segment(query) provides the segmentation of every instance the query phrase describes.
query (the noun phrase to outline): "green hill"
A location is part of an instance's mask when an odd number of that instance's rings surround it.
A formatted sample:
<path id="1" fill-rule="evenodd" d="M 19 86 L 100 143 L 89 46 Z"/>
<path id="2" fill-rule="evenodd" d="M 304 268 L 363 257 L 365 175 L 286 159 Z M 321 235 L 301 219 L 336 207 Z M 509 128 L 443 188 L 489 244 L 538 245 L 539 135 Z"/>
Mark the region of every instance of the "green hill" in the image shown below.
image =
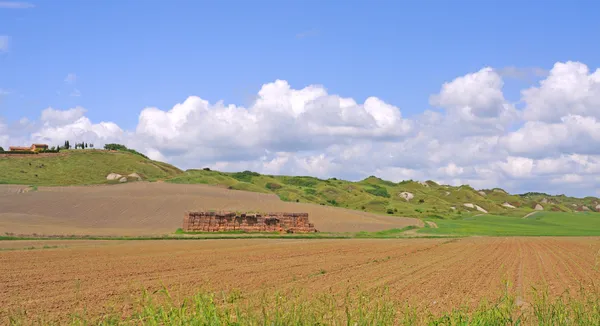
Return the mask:
<path id="1" fill-rule="evenodd" d="M 152 180 L 165 179 L 178 175 L 183 172 L 172 165 L 147 159 L 141 155 L 126 151 L 86 150 L 64 150 L 57 154 L 22 155 L 16 156 L 0 157 L 0 183 L 7 184 L 18 184 L 42 186 L 104 184 L 111 182 L 106 180 L 106 176 L 111 173 L 126 175 L 137 172 L 144 180 Z"/>
<path id="2" fill-rule="evenodd" d="M 512 195 L 499 188 L 478 190 L 466 185 L 456 187 L 444 185 L 439 185 L 432 181 L 418 182 L 412 180 L 395 183 L 372 176 L 357 182 L 344 181 L 333 178 L 325 180 L 306 176 L 283 176 L 263 175 L 249 171 L 230 173 L 205 170 L 189 170 L 166 181 L 173 183 L 223 185 L 233 189 L 277 194 L 282 200 L 334 206 L 385 214 L 410 217 L 456 219 L 482 214 L 477 206 L 493 215 L 522 217 L 535 210 L 536 205 L 541 205 L 544 211 L 563 212 L 596 211 L 596 206 L 600 204 L 600 200 L 594 197 L 578 198 L 563 196 L 554 196 L 538 193 L 531 193 L 519 195 Z M 413 195 L 409 201 L 404 198 L 403 193 Z M 472 204 L 474 207 L 468 207 L 463 204 Z"/>

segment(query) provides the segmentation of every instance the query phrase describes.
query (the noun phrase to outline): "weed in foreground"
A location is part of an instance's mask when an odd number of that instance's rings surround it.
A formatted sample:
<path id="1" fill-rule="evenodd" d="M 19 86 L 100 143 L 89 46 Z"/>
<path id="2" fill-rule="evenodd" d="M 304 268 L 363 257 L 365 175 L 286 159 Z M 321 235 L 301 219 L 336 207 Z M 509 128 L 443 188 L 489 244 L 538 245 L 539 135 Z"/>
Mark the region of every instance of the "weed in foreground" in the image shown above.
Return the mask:
<path id="1" fill-rule="evenodd" d="M 134 306 L 131 314 L 124 316 L 118 312 L 110 312 L 100 316 L 89 317 L 85 311 L 72 315 L 67 324 L 72 325 L 600 325 L 600 294 L 597 289 L 581 289 L 577 295 L 564 295 L 557 297 L 551 297 L 546 290 L 534 289 L 532 302 L 526 306 L 517 305 L 515 298 L 507 292 L 495 300 L 489 301 L 482 300 L 477 307 L 459 306 L 444 312 L 433 313 L 425 308 L 421 308 L 404 304 L 395 300 L 386 289 L 379 289 L 363 292 L 356 289 L 348 290 L 344 295 L 328 293 L 309 295 L 299 292 L 266 292 L 261 295 L 246 296 L 241 291 L 232 291 L 228 293 L 201 291 L 195 295 L 182 300 L 172 297 L 166 288 L 154 293 L 144 292 Z M 42 319 L 29 320 L 28 315 L 20 309 L 9 314 L 8 319 L 0 321 L 11 325 L 52 324 Z"/>

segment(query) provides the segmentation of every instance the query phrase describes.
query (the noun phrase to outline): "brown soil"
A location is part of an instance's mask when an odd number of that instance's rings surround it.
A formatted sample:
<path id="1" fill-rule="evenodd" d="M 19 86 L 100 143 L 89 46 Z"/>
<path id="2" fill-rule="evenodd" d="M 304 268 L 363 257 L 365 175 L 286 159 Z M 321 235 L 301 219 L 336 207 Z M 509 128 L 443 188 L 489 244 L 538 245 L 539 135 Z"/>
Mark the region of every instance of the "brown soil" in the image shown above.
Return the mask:
<path id="1" fill-rule="evenodd" d="M 308 212 L 310 221 L 319 231 L 334 232 L 377 231 L 395 228 L 401 228 L 411 225 L 424 226 L 419 219 L 387 216 L 319 205 L 282 202 L 277 196 L 250 192 L 231 190 L 205 185 L 178 185 L 166 183 L 142 183 L 104 186 L 50 187 L 40 187 L 38 191 L 26 193 L 10 192 L 0 187 L 0 233 L 59 235 L 151 235 L 171 233 L 182 226 L 184 211 L 189 210 L 207 210 L 211 209 L 239 211 L 288 212 Z"/>
<path id="2" fill-rule="evenodd" d="M 436 311 L 463 303 L 474 305 L 480 298 L 496 298 L 504 289 L 503 280 L 510 280 L 509 290 L 519 295 L 520 302 L 529 302 L 531 285 L 545 284 L 553 295 L 568 290 L 578 291 L 580 285 L 586 287 L 600 278 L 600 271 L 596 268 L 600 238 L 529 238 L 510 237 L 502 238 L 372 240 L 215 240 L 145 241 L 79 242 L 68 248 L 0 251 L 0 323 L 5 322 L 8 312 L 25 308 L 31 316 L 42 316 L 50 320 L 66 320 L 69 313 L 87 311 L 92 316 L 102 313 L 108 304 L 125 312 L 134 298 L 138 299 L 141 289 L 154 291 L 166 286 L 174 297 L 191 295 L 200 288 L 221 291 L 240 289 L 247 295 L 259 294 L 264 291 L 301 289 L 314 294 L 326 292 L 340 293 L 357 286 L 364 291 L 386 286 L 394 297 Z M 34 246 L 52 245 L 55 241 L 44 241 Z M 0 246 L 11 245 L 15 242 L 0 242 Z"/>

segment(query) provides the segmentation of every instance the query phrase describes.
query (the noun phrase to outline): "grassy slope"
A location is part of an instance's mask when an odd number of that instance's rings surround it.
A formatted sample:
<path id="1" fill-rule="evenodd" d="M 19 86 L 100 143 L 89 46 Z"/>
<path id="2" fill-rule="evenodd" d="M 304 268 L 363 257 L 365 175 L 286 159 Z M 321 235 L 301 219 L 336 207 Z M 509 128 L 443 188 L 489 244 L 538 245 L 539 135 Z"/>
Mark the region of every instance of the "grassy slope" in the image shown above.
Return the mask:
<path id="1" fill-rule="evenodd" d="M 434 182 L 421 183 L 412 181 L 406 181 L 395 183 L 372 177 L 356 182 L 333 179 L 324 180 L 311 177 L 270 176 L 250 172 L 232 173 L 198 170 L 190 170 L 167 181 L 174 183 L 224 185 L 234 189 L 277 194 L 282 200 L 304 202 L 343 207 L 376 213 L 425 218 L 435 217 L 449 219 L 460 219 L 480 214 L 477 210 L 465 207 L 464 203 L 473 203 L 487 210 L 490 214 L 504 216 L 516 216 L 521 217 L 533 211 L 536 204 L 540 203 L 546 211 L 559 211 L 571 213 L 586 207 L 593 210 L 600 202 L 597 198 L 589 197 L 581 199 L 562 196 L 552 196 L 541 194 L 531 194 L 524 196 L 509 194 L 500 189 L 483 190 L 483 194 L 468 186 L 455 187 L 435 184 Z M 415 197 L 408 202 L 398 195 L 403 192 L 411 192 Z M 507 201 L 517 208 L 506 208 L 501 205 Z"/>
<path id="2" fill-rule="evenodd" d="M 440 234 L 460 236 L 478 235 L 501 236 L 581 236 L 600 236 L 600 214 L 589 212 L 568 213 L 564 212 L 540 212 L 526 218 L 491 215 L 483 215 L 475 216 L 454 220 L 432 220 L 437 224 L 439 228 L 425 228 L 418 231 L 419 233 L 433 235 Z"/>
<path id="3" fill-rule="evenodd" d="M 118 173 L 124 175 L 136 172 L 145 180 L 154 180 L 168 178 L 182 173 L 182 171 L 168 164 L 149 160 L 141 156 L 126 152 L 111 152 L 100 150 L 71 150 L 62 152 L 68 155 L 43 157 L 35 155 L 24 157 L 14 157 L 0 158 L 0 183 L 48 186 L 69 185 L 107 184 L 106 176 L 110 173 Z M 39 168 L 43 163 L 44 167 Z"/>

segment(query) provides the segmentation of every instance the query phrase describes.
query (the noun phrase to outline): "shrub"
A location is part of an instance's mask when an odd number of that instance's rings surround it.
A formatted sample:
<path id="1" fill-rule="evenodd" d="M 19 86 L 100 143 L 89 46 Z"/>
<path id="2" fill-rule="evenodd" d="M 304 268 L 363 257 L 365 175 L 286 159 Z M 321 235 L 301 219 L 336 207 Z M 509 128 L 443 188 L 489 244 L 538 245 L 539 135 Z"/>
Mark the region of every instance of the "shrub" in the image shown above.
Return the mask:
<path id="1" fill-rule="evenodd" d="M 386 198 L 389 198 L 390 196 L 386 188 L 376 185 L 371 185 L 371 187 L 364 190 L 367 192 L 373 195 Z"/>
<path id="2" fill-rule="evenodd" d="M 310 195 L 316 195 L 317 191 L 315 189 L 311 188 L 308 188 L 304 189 L 305 194 Z"/>
<path id="3" fill-rule="evenodd" d="M 388 213 L 386 214 L 394 214 L 394 210 L 392 208 L 388 208 L 386 212 Z"/>
<path id="4" fill-rule="evenodd" d="M 258 173 L 246 170 L 247 171 L 233 173 L 231 176 L 235 179 L 239 181 L 251 183 L 253 175 L 254 176 L 260 176 L 260 174 Z"/>
<path id="5" fill-rule="evenodd" d="M 287 177 L 289 178 L 284 178 L 283 183 L 290 185 L 298 186 L 303 187 L 313 187 L 317 184 L 319 180 L 315 178 L 311 177 Z"/>
<path id="6" fill-rule="evenodd" d="M 0 154 L 18 155 L 24 155 L 22 154 L 29 155 L 34 155 L 38 154 L 37 152 L 25 151 L 2 151 Z"/>
<path id="7" fill-rule="evenodd" d="M 106 144 L 104 147 L 105 150 L 109 150 L 124 151 L 129 152 L 133 154 L 138 155 L 147 159 L 149 159 L 147 156 L 133 149 L 130 149 L 123 145 L 119 144 Z"/>
<path id="8" fill-rule="evenodd" d="M 202 169 L 205 171 L 211 171 L 211 169 L 207 167 Z"/>
<path id="9" fill-rule="evenodd" d="M 420 203 L 424 203 L 425 202 L 424 199 L 420 199 L 419 202 Z"/>
<path id="10" fill-rule="evenodd" d="M 125 146 L 124 145 L 111 143 L 112 144 L 106 144 L 104 147 L 105 150 L 125 150 L 129 149 Z"/>
<path id="11" fill-rule="evenodd" d="M 334 206 L 338 206 L 338 204 L 336 200 L 334 199 L 330 199 L 332 200 L 327 200 L 328 203 Z"/>

